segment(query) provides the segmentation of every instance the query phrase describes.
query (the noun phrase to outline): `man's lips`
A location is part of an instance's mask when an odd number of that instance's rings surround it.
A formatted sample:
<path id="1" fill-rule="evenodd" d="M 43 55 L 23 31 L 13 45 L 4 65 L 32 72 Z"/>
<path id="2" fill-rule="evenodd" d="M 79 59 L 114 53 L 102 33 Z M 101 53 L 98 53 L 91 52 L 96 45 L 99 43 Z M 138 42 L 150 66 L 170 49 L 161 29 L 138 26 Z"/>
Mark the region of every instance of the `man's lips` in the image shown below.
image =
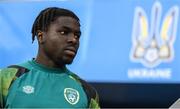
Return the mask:
<path id="1" fill-rule="evenodd" d="M 73 55 L 73 57 L 76 53 L 76 49 L 73 47 L 69 48 L 71 47 L 67 48 L 64 50 L 64 51 L 70 55 Z"/>

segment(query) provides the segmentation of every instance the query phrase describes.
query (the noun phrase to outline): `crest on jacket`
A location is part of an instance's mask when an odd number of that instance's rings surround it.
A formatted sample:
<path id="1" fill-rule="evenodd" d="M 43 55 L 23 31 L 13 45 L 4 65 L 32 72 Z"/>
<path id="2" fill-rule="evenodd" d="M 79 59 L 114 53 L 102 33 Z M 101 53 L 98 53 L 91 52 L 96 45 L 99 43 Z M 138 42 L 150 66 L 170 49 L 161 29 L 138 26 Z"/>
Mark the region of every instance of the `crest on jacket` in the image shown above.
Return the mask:
<path id="1" fill-rule="evenodd" d="M 77 103 L 78 103 L 79 99 L 79 92 L 76 90 L 72 88 L 65 88 L 64 91 L 64 96 L 66 100 L 67 101 L 71 104 L 73 105 Z"/>

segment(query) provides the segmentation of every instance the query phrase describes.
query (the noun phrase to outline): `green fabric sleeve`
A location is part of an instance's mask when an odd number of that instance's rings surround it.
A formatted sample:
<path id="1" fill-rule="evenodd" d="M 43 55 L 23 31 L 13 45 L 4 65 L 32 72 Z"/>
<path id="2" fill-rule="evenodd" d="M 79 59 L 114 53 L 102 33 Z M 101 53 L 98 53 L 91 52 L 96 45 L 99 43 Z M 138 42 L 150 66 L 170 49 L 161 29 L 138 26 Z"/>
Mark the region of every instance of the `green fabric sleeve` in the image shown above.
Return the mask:
<path id="1" fill-rule="evenodd" d="M 18 69 L 14 68 L 4 68 L 6 69 L 1 69 L 0 72 L 0 108 L 3 108 L 3 103 L 4 105 L 3 101 L 4 97 L 6 97 L 8 93 L 8 90 L 12 82 L 12 81 L 16 79 L 16 76 L 15 76 L 17 72 Z"/>
<path id="2" fill-rule="evenodd" d="M 2 77 L 1 68 L 0 71 L 0 108 L 2 108 L 3 104 L 2 89 Z"/>
<path id="3" fill-rule="evenodd" d="M 96 91 L 96 98 L 94 99 L 95 98 L 91 98 L 91 100 L 89 104 L 89 108 L 92 109 L 100 109 L 99 101 L 99 97 Z"/>
<path id="4" fill-rule="evenodd" d="M 100 109 L 99 102 L 96 100 L 95 99 L 91 99 L 89 107 L 91 109 Z"/>

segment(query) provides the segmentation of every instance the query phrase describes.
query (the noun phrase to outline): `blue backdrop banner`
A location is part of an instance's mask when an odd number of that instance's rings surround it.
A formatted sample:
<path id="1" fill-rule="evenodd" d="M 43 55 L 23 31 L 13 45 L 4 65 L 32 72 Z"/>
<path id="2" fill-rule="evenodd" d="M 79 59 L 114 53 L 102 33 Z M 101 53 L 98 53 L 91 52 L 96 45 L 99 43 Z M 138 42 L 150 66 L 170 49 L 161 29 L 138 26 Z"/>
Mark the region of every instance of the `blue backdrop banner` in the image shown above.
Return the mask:
<path id="1" fill-rule="evenodd" d="M 37 50 L 37 41 L 32 44 L 31 37 L 31 30 L 33 22 L 41 10 L 48 7 L 60 7 L 69 9 L 75 12 L 80 17 L 82 35 L 80 40 L 81 44 L 77 55 L 74 61 L 68 68 L 79 75 L 86 80 L 94 82 L 113 82 L 136 83 L 180 83 L 180 29 L 180 0 L 51 0 L 42 0 L 35 1 L 29 0 L 20 0 L 16 1 L 6 0 L 2 0 L 0 3 L 0 68 L 3 68 L 9 65 L 16 64 L 29 60 L 36 56 Z"/>

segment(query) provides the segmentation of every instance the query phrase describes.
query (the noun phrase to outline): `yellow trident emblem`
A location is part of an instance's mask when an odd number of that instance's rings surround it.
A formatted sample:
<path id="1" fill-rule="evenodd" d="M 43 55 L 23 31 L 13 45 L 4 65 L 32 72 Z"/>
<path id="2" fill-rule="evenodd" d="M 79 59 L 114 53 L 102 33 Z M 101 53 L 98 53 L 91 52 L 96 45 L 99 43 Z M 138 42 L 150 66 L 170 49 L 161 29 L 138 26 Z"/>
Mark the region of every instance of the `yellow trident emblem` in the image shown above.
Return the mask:
<path id="1" fill-rule="evenodd" d="M 166 15 L 163 20 L 163 22 L 161 22 L 161 14 L 162 7 L 160 3 L 159 2 L 155 2 L 152 8 L 150 25 L 149 26 L 149 21 L 145 12 L 141 7 L 136 7 L 134 21 L 132 39 L 133 47 L 132 47 L 130 56 L 133 62 L 140 62 L 144 65 L 148 67 L 154 67 L 158 65 L 163 61 L 165 62 L 170 61 L 172 60 L 174 56 L 174 52 L 173 45 L 175 40 L 177 27 L 178 19 L 178 14 L 179 10 L 178 6 L 174 6 L 170 8 L 166 14 Z M 161 29 L 160 27 L 161 24 Z"/>

